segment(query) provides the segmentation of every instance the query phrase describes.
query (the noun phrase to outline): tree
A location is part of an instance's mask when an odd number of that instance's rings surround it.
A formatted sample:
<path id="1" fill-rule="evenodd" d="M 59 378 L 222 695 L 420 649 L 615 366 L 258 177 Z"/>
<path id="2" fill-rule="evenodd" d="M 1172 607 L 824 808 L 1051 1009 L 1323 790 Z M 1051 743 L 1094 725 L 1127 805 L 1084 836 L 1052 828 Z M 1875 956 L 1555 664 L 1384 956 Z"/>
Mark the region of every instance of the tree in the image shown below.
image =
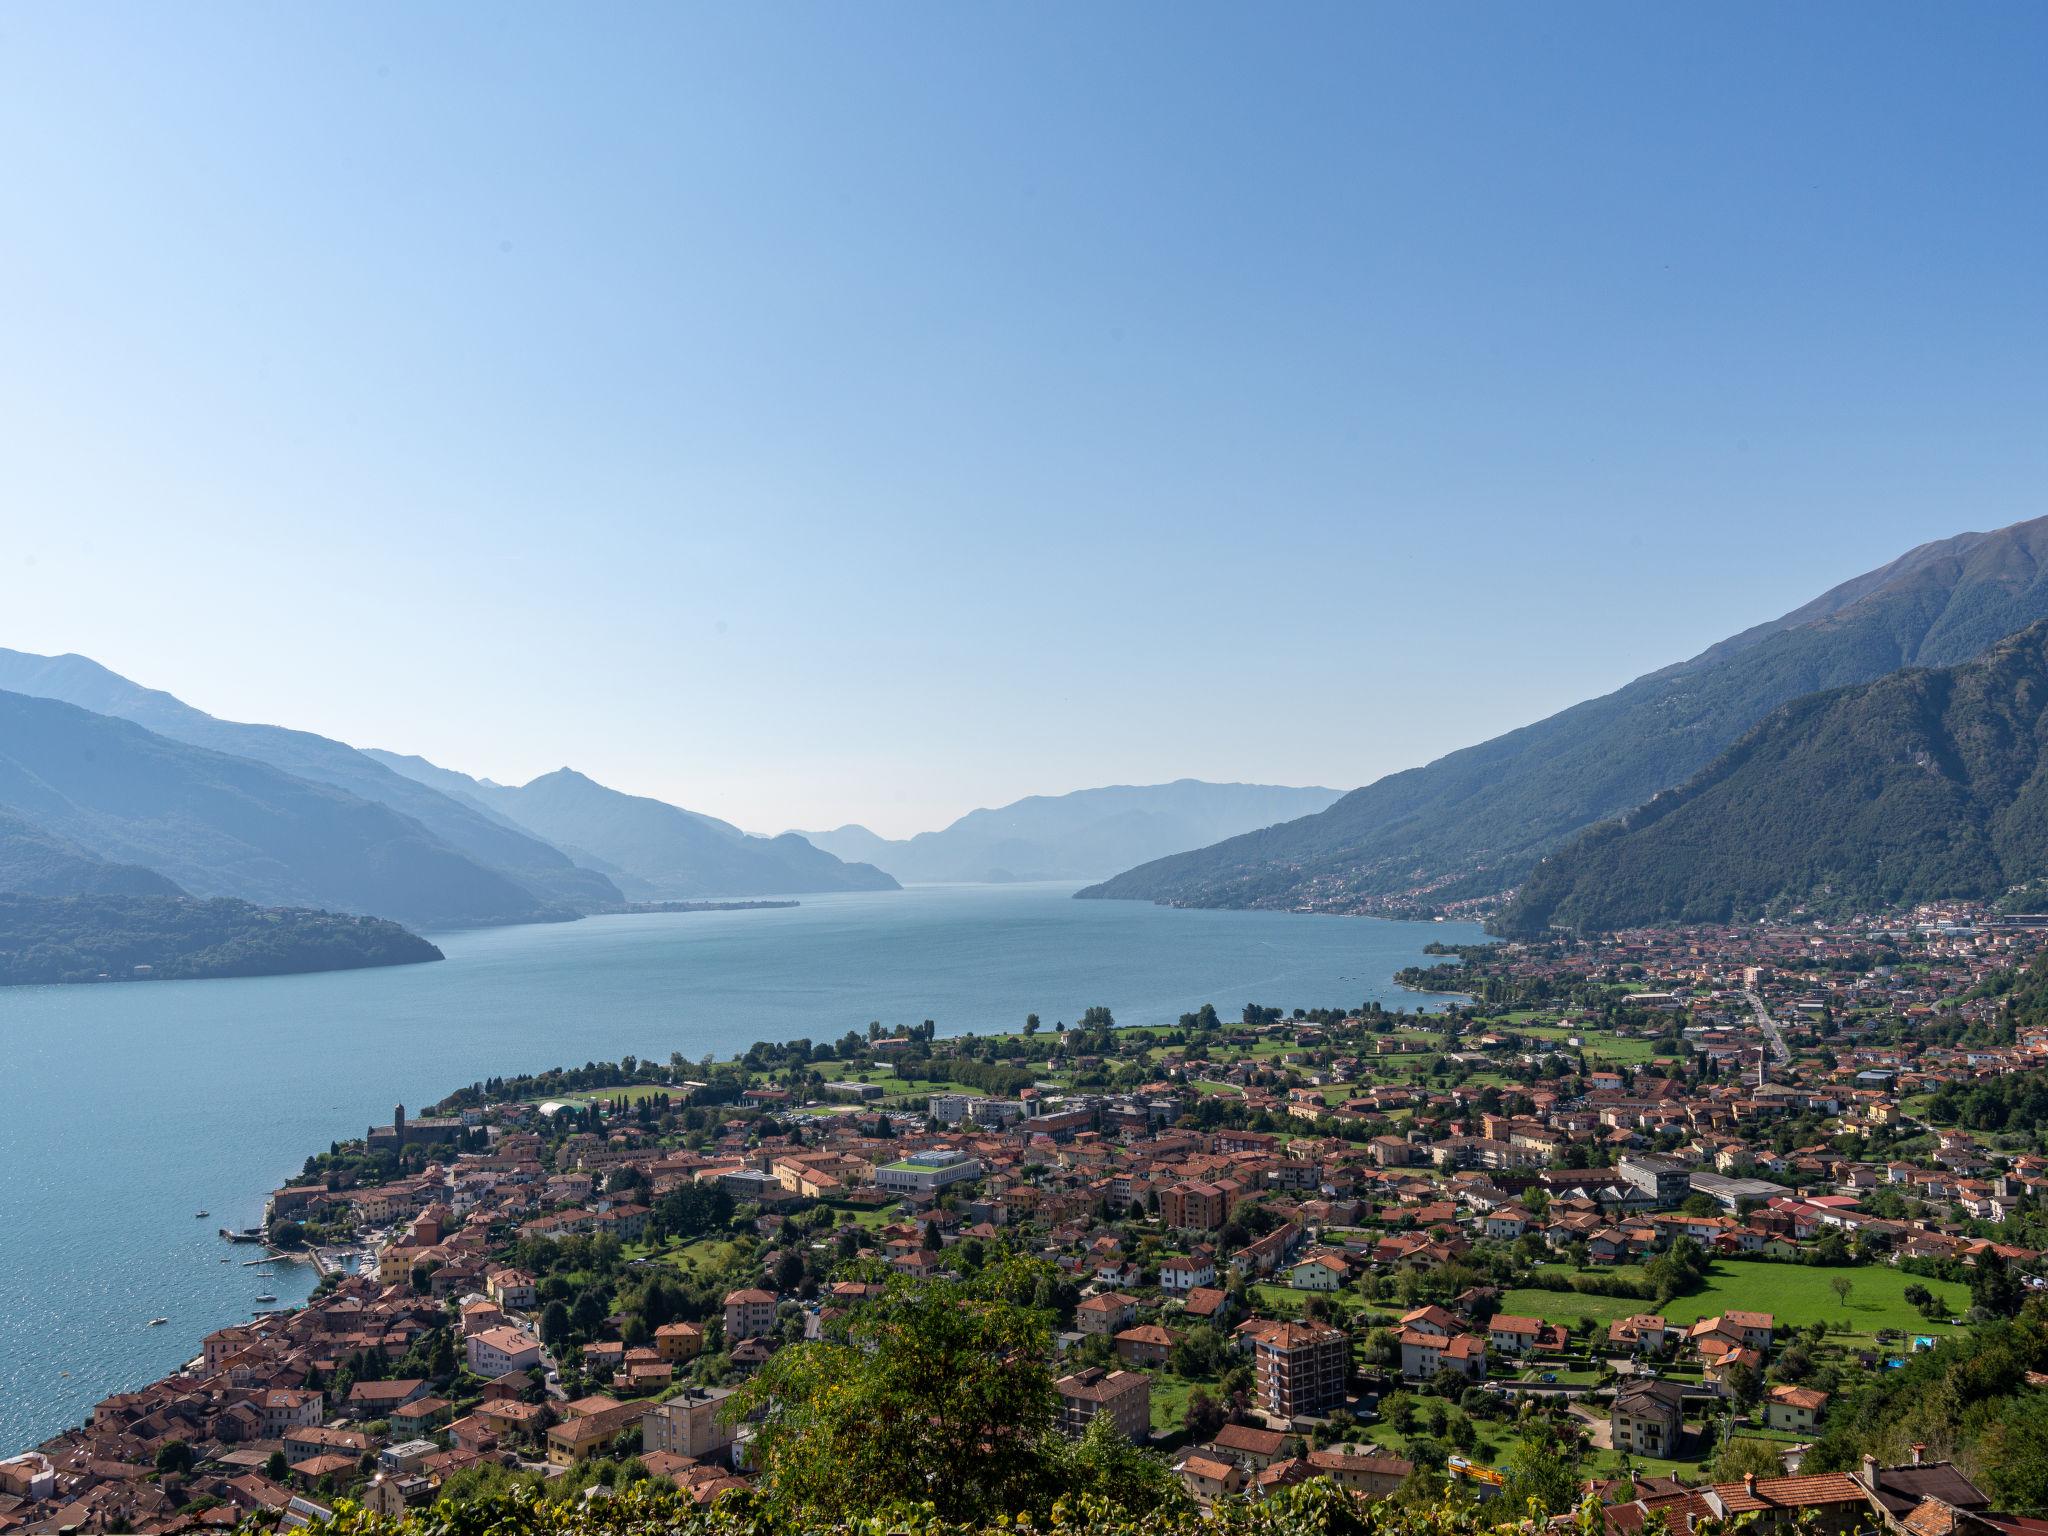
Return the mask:
<path id="1" fill-rule="evenodd" d="M 282 1483 L 289 1475 L 289 1463 L 282 1449 L 271 1452 L 265 1463 L 264 1473 L 271 1481 Z"/>
<path id="2" fill-rule="evenodd" d="M 542 1314 L 540 1328 L 542 1339 L 552 1347 L 559 1345 L 566 1340 L 570 1332 L 570 1318 L 568 1309 L 559 1298 L 548 1303 Z"/>
<path id="3" fill-rule="evenodd" d="M 1725 1367 L 1722 1373 L 1722 1384 L 1737 1407 L 1745 1411 L 1753 1407 L 1760 1400 L 1762 1383 L 1757 1370 L 1745 1363 L 1737 1361 Z"/>
<path id="4" fill-rule="evenodd" d="M 1043 1506 L 1049 1494 L 1045 1476 L 1057 1402 L 1049 1370 L 1050 1324 L 1043 1314 L 996 1297 L 1001 1265 L 971 1283 L 891 1281 L 882 1296 L 835 1320 L 825 1338 L 780 1349 L 728 1402 L 728 1413 L 760 1416 L 754 1440 L 771 1508 L 797 1525 L 840 1524 L 928 1501 L 944 1520 L 982 1521 L 997 1514 Z"/>
<path id="5" fill-rule="evenodd" d="M 1973 1305 L 1996 1317 L 2010 1317 L 2017 1313 L 2024 1296 L 2022 1281 L 2010 1270 L 2003 1258 L 1993 1249 L 1988 1248 L 1977 1256 L 1969 1282 Z"/>
<path id="6" fill-rule="evenodd" d="M 1027 1014 L 1024 1025 L 1024 1033 L 1028 1036 L 1036 1035 L 1041 1026 L 1040 1016 L 1033 1012 Z"/>
<path id="7" fill-rule="evenodd" d="M 1204 1387 L 1197 1386 L 1191 1390 L 1182 1421 L 1192 1443 L 1208 1442 L 1223 1426 L 1227 1419 L 1224 1405 Z"/>
<path id="8" fill-rule="evenodd" d="M 1503 1491 L 1508 1509 L 1523 1510 L 1533 1503 L 1542 1515 L 1560 1514 L 1572 1508 L 1578 1499 L 1578 1481 L 1575 1457 L 1548 1436 L 1527 1435 L 1518 1440 L 1506 1459 Z"/>
<path id="9" fill-rule="evenodd" d="M 191 1446 L 181 1439 L 173 1439 L 164 1443 L 159 1449 L 155 1458 L 155 1468 L 159 1474 L 176 1476 L 189 1472 L 196 1462 L 196 1455 Z"/>
<path id="10" fill-rule="evenodd" d="M 1051 1448 L 1060 1473 L 1055 1480 L 1069 1493 L 1102 1499 L 1125 1510 L 1184 1517 L 1194 1514 L 1191 1497 L 1166 1460 L 1131 1443 L 1106 1413 L 1093 1414 L 1082 1436 L 1073 1442 L 1054 1437 Z"/>
<path id="11" fill-rule="evenodd" d="M 1829 1285 L 1846 1311 L 1848 1299 L 1853 1289 L 1853 1281 L 1845 1274 L 1836 1274 L 1830 1278 Z"/>
<path id="12" fill-rule="evenodd" d="M 1778 1449 L 1771 1442 L 1750 1438 L 1731 1438 L 1713 1462 L 1713 1478 L 1719 1482 L 1736 1482 L 1751 1474 L 1759 1478 L 1775 1478 L 1784 1476 L 1784 1467 Z"/>

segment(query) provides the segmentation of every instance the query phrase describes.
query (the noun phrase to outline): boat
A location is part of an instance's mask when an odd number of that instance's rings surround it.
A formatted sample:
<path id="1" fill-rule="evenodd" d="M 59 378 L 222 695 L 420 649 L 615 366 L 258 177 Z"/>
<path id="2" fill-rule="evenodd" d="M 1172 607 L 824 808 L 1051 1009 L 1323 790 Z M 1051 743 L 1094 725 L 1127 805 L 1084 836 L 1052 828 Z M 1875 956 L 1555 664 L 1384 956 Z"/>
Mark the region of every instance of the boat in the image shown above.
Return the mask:
<path id="1" fill-rule="evenodd" d="M 277 1296 L 269 1293 L 256 1295 L 255 1300 L 262 1303 L 268 1303 L 277 1301 Z"/>
<path id="2" fill-rule="evenodd" d="M 149 1320 L 147 1326 L 153 1327 L 167 1324 L 169 1320 L 167 1317 L 159 1316 Z"/>
<path id="3" fill-rule="evenodd" d="M 195 1219 L 206 1219 L 210 1214 L 210 1212 L 202 1208 L 194 1213 Z"/>

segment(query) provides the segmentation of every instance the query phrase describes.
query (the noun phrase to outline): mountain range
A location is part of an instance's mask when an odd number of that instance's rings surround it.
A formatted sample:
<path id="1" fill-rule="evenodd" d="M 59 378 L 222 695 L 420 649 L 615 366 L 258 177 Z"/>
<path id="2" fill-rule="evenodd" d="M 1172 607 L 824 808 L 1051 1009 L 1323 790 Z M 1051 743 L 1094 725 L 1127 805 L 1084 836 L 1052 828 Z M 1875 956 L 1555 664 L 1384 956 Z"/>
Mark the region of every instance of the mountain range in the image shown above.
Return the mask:
<path id="1" fill-rule="evenodd" d="M 420 759 L 371 749 L 377 762 L 448 794 L 458 795 L 546 839 L 612 878 L 635 899 L 675 899 L 710 895 L 739 896 L 896 889 L 899 882 L 870 864 L 841 860 L 791 832 L 772 838 L 753 836 L 726 822 L 656 800 L 615 791 L 566 766 L 515 788 L 470 778 Z"/>
<path id="2" fill-rule="evenodd" d="M 863 860 L 908 883 L 939 883 L 1095 879 L 1131 865 L 1322 809 L 1338 798 L 1339 790 L 1180 780 L 1165 784 L 1092 788 L 1055 796 L 1030 796 L 999 808 L 974 810 L 941 829 L 901 840 L 886 839 L 857 824 L 800 835 L 845 860 Z"/>
<path id="3" fill-rule="evenodd" d="M 1969 533 L 1924 545 L 1776 619 L 1736 634 L 1699 654 L 1533 724 L 1355 790 L 1321 812 L 1138 866 L 1078 894 L 1202 906 L 1362 908 L 1385 904 L 1435 904 L 1502 893 L 1524 879 L 1546 853 L 1591 827 L 1692 778 L 1772 711 L 1809 693 L 1867 682 L 1910 666 L 1943 666 L 1966 660 L 2048 614 L 2048 519 L 2035 519 L 1989 533 Z"/>
<path id="4" fill-rule="evenodd" d="M 1774 712 L 1692 780 L 1572 842 L 1539 864 L 1497 921 L 1504 933 L 1540 933 L 1555 925 L 1586 932 L 1658 922 L 1711 922 L 1773 914 L 1866 912 L 1925 900 L 1993 898 L 2048 875 L 2048 623 L 2042 621 L 1957 667 L 1903 670 L 1870 683 L 1805 696 Z"/>
<path id="5" fill-rule="evenodd" d="M 554 920 L 617 907 L 633 896 L 676 898 L 894 888 L 881 871 L 846 864 L 794 837 L 749 838 L 728 824 L 652 800 L 620 794 L 565 770 L 515 790 L 435 769 L 421 759 L 369 753 L 309 732 L 219 719 L 83 658 L 0 650 L 0 890 L 41 897 L 107 895 L 235 898 L 262 908 L 304 908 L 381 916 L 424 929 Z"/>

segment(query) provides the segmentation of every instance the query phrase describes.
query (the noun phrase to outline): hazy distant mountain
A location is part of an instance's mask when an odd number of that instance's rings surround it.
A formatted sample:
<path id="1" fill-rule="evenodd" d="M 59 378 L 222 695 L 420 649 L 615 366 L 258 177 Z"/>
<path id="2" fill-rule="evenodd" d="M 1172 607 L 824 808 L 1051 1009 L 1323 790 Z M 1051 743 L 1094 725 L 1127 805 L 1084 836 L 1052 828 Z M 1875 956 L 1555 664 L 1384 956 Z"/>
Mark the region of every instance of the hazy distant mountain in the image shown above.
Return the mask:
<path id="1" fill-rule="evenodd" d="M 1097 878 L 1136 863 L 1321 810 L 1340 797 L 1337 790 L 1181 780 L 1166 784 L 1093 788 L 1056 796 L 1031 796 L 997 809 L 978 809 L 940 830 L 889 841 L 858 825 L 802 834 L 814 844 L 843 858 L 864 860 L 907 882 L 966 882 Z"/>
<path id="2" fill-rule="evenodd" d="M 447 792 L 458 791 L 609 874 L 629 896 L 645 900 L 897 889 L 897 881 L 869 864 L 844 862 L 792 833 L 773 838 L 751 837 L 728 823 L 657 800 L 617 792 L 565 767 L 522 786 L 510 787 L 459 775 L 418 758 L 373 750 L 379 763 Z"/>
<path id="3" fill-rule="evenodd" d="M 484 867 L 391 808 L 255 761 L 195 746 L 56 700 L 0 691 L 0 807 L 33 829 L 103 860 L 153 869 L 196 897 L 230 896 L 262 905 L 320 908 L 388 917 L 419 927 L 511 922 L 560 915 L 507 875 Z"/>
<path id="4" fill-rule="evenodd" d="M 111 863 L 77 843 L 51 833 L 5 811 L 0 811 L 0 892 L 42 897 L 126 895 L 133 896 L 176 896 L 184 894 L 175 883 L 152 870 L 135 865 Z"/>
<path id="5" fill-rule="evenodd" d="M 582 909 L 618 902 L 621 893 L 601 872 L 580 868 L 563 852 L 474 803 L 455 799 L 338 741 L 290 728 L 219 720 L 165 692 L 145 688 L 81 655 L 43 656 L 0 649 L 0 689 L 63 701 L 94 712 L 133 722 L 160 736 L 265 763 L 302 779 L 336 787 L 409 816 L 448 846 L 525 886 L 539 906 Z"/>
<path id="6" fill-rule="evenodd" d="M 1690 778 L 1772 710 L 1805 693 L 1873 680 L 1906 666 L 1960 662 L 2048 614 L 2048 518 L 1972 534 L 1924 545 L 1778 619 L 1737 634 L 1694 657 L 1534 724 L 1354 791 L 1321 813 L 1128 870 L 1081 895 L 1138 898 L 1201 906 L 1295 906 L 1312 895 L 1320 902 L 1414 893 L 1440 900 L 1501 890 L 1524 878 L 1543 854 L 1577 833 Z"/>
<path id="7" fill-rule="evenodd" d="M 1904 670 L 1869 683 L 1802 697 L 1775 712 L 1693 780 L 1554 852 L 1531 874 L 1499 921 L 1505 931 L 1600 930 L 1665 921 L 1724 921 L 1796 908 L 1837 914 L 1951 898 L 1984 899 L 2048 875 L 2048 621 L 1955 668 Z"/>

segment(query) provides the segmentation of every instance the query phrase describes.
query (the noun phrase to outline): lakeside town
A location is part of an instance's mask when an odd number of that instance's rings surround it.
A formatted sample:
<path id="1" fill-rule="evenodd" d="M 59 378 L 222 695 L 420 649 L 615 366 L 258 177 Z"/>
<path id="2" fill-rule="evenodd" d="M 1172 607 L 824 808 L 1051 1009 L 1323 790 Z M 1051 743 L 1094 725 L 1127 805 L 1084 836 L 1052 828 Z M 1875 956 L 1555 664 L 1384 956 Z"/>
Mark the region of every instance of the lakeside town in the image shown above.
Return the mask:
<path id="1" fill-rule="evenodd" d="M 1942 905 L 1854 924 L 1679 928 L 1449 951 L 1401 979 L 1444 996 L 1441 1012 L 1207 1006 L 1170 1025 L 1121 1028 L 1104 1008 L 999 1036 L 939 1036 L 931 1022 L 753 1047 L 733 1061 L 633 1059 L 478 1083 L 318 1154 L 268 1201 L 266 1250 L 321 1264 L 312 1300 L 206 1336 L 181 1372 L 98 1403 L 88 1421 L 0 1464 L 0 1532 L 175 1532 L 261 1521 L 299 1527 L 351 1500 L 383 1515 L 511 1482 L 600 1494 L 656 1482 L 705 1505 L 757 1482 L 762 1373 L 898 1293 L 1027 1266 L 1030 1306 L 1049 1319 L 1058 1429 L 1155 1451 L 1194 1506 L 1212 1509 L 1320 1478 L 1362 1498 L 1489 1497 L 1526 1491 L 1532 1442 L 1615 1534 L 1729 1518 L 2032 1536 L 1976 1446 L 1915 1443 L 1850 1458 L 1830 1439 L 1859 1397 L 2021 1308 L 2040 1282 L 2048 1166 L 2029 1106 L 2048 1070 L 2048 985 L 2036 962 L 2047 920 Z"/>

